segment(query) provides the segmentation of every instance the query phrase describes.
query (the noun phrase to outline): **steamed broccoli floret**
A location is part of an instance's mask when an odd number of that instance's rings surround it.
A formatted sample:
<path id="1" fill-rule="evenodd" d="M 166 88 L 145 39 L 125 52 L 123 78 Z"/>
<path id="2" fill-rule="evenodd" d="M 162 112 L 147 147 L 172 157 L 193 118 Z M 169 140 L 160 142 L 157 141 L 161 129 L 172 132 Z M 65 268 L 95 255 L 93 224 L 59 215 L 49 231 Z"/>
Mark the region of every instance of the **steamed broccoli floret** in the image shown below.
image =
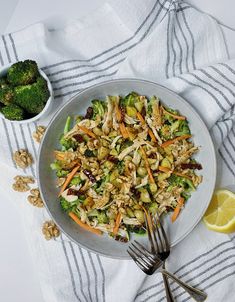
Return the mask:
<path id="1" fill-rule="evenodd" d="M 120 102 L 121 106 L 126 106 L 124 107 L 131 106 L 133 107 L 138 100 L 139 95 L 137 93 L 133 92 L 131 92 L 131 93 L 127 95 L 122 99 L 121 100 Z"/>
<path id="2" fill-rule="evenodd" d="M 0 79 L 0 89 L 7 87 L 8 87 L 9 83 L 7 82 L 7 78 L 5 77 L 1 78 Z"/>
<path id="3" fill-rule="evenodd" d="M 23 120 L 24 118 L 24 113 L 23 109 L 18 106 L 19 105 L 14 104 L 10 104 L 6 106 L 2 108 L 1 107 L 1 111 L 5 117 L 6 118 L 10 120 Z"/>
<path id="4" fill-rule="evenodd" d="M 170 185 L 179 185 L 183 187 L 186 191 L 186 192 L 195 191 L 195 187 L 192 182 L 192 181 L 186 178 L 174 175 L 173 173 L 169 178 L 168 180 Z"/>
<path id="5" fill-rule="evenodd" d="M 6 105 L 8 105 L 14 101 L 14 90 L 9 86 L 7 86 L 3 88 L 0 88 L 0 102 L 1 102 Z"/>
<path id="6" fill-rule="evenodd" d="M 181 120 L 179 123 L 178 131 L 174 134 L 177 136 L 186 135 L 184 134 L 189 134 L 191 133 L 189 128 L 188 123 L 186 120 Z"/>
<path id="7" fill-rule="evenodd" d="M 64 170 L 62 169 L 60 163 L 57 161 L 56 161 L 52 163 L 51 162 L 50 166 L 52 170 L 56 170 L 56 173 L 57 177 L 66 177 L 69 172 L 70 171 Z"/>
<path id="8" fill-rule="evenodd" d="M 104 101 L 98 100 L 96 100 L 96 99 L 92 101 L 93 114 L 93 118 L 97 117 L 96 116 L 96 115 L 100 115 L 98 116 L 103 117 L 106 109 L 106 105 Z"/>
<path id="9" fill-rule="evenodd" d="M 75 177 L 71 180 L 70 185 L 70 186 L 74 186 L 72 185 L 76 186 L 82 183 L 83 183 L 83 182 L 80 177 Z"/>
<path id="10" fill-rule="evenodd" d="M 66 138 L 63 136 L 60 140 L 60 145 L 61 145 L 63 150 L 67 150 L 73 148 L 71 149 L 75 150 L 77 146 L 77 142 L 71 138 Z"/>
<path id="11" fill-rule="evenodd" d="M 67 170 L 66 170 L 60 169 L 62 170 L 57 170 L 56 174 L 58 178 L 59 176 L 59 178 L 62 177 L 66 177 L 68 175 L 69 171 Z"/>
<path id="12" fill-rule="evenodd" d="M 171 138 L 171 129 L 169 125 L 163 125 L 159 131 L 160 132 L 160 136 L 165 139 L 167 140 Z"/>
<path id="13" fill-rule="evenodd" d="M 41 112 L 45 105 L 45 103 L 48 99 L 50 95 L 47 85 L 47 83 L 45 79 L 41 77 L 39 77 L 36 82 L 30 85 L 27 85 L 15 87 L 15 103 L 17 104 L 27 111 L 28 113 L 33 114 L 37 114 Z"/>
<path id="14" fill-rule="evenodd" d="M 71 211 L 75 210 L 79 202 L 78 198 L 76 201 L 72 202 L 68 202 L 65 198 L 61 197 L 60 198 L 60 204 L 63 210 L 67 212 L 67 211 Z"/>
<path id="15" fill-rule="evenodd" d="M 152 106 L 156 103 L 157 99 L 156 96 L 152 96 L 149 101 L 147 107 L 147 112 L 150 116 L 152 113 Z"/>
<path id="16" fill-rule="evenodd" d="M 97 219 L 98 219 L 98 223 L 102 223 L 103 224 L 108 223 L 108 218 L 104 212 L 100 212 L 99 214 L 98 212 Z"/>
<path id="17" fill-rule="evenodd" d="M 21 85 L 25 85 L 30 84 L 36 81 L 36 78 L 40 76 L 39 72 L 38 67 L 36 62 L 31 60 L 24 60 L 26 61 L 21 61 L 14 64 L 8 69 L 7 78 L 10 84 L 15 85 L 13 86 Z"/>

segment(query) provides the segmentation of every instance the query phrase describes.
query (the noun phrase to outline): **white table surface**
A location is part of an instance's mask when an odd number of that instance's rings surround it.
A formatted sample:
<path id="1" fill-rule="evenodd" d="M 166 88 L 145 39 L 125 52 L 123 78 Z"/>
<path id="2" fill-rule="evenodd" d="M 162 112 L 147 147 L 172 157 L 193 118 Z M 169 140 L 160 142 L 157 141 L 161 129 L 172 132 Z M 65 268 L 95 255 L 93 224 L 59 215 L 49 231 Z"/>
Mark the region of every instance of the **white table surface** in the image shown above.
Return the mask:
<path id="1" fill-rule="evenodd" d="M 13 204 L 5 203 L 3 194 L 0 193 L 0 223 L 1 237 L 0 260 L 0 301 L 7 302 L 43 302 L 42 294 L 40 288 L 37 273 L 34 268 L 18 215 L 17 210 Z M 42 20 L 51 28 L 62 28 L 66 22 L 83 16 L 94 10 L 105 2 L 105 0 L 48 0 L 0 0 L 1 5 L 0 16 L 0 33 L 16 31 L 26 26 Z M 192 4 L 201 10 L 210 14 L 229 27 L 235 28 L 235 21 L 234 16 L 235 4 L 234 0 L 196 0 L 188 0 L 187 2 Z M 230 56 L 235 58 L 235 32 L 229 29 L 224 27 L 224 32 L 227 43 Z M 11 223 L 9 223 L 9 216 L 4 213 L 11 213 Z"/>

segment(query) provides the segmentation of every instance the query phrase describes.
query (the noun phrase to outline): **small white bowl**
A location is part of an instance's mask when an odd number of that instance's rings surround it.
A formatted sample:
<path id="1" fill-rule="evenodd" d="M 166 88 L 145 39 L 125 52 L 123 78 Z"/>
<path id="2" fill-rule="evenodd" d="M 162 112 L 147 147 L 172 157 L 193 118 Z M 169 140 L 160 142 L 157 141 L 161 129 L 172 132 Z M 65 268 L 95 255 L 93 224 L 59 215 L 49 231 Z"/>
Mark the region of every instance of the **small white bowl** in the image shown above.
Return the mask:
<path id="1" fill-rule="evenodd" d="M 50 93 L 50 95 L 42 111 L 38 114 L 31 118 L 22 120 L 19 121 L 6 119 L 2 113 L 0 111 L 0 118 L 1 118 L 16 124 L 24 124 L 33 122 L 41 118 L 46 116 L 49 112 L 52 106 L 53 99 L 54 99 L 52 86 L 46 74 L 40 69 L 39 70 L 40 75 L 47 81 L 47 83 L 48 89 Z M 6 66 L 1 70 L 0 74 L 0 78 L 6 75 L 8 70 L 12 64 L 7 66 Z"/>

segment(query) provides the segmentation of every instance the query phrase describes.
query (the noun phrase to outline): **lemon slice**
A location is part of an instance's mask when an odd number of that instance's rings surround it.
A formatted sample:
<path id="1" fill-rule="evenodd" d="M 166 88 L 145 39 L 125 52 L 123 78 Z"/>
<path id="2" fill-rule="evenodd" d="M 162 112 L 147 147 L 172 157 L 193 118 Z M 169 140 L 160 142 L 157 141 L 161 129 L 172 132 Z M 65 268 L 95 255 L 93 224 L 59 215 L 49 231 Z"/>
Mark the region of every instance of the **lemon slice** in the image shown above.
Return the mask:
<path id="1" fill-rule="evenodd" d="M 230 233 L 235 231 L 235 194 L 228 190 L 222 189 L 216 191 L 213 196 L 210 204 L 203 218 L 203 220 L 207 227 L 212 230 L 219 232 L 226 233 Z"/>

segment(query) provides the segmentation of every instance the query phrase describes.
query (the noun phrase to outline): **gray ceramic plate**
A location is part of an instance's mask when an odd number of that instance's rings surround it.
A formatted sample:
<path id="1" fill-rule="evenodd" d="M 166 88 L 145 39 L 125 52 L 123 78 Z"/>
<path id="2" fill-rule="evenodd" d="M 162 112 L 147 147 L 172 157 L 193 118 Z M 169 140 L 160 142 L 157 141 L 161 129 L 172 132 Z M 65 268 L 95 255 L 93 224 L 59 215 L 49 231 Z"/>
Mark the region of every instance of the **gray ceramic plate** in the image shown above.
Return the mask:
<path id="1" fill-rule="evenodd" d="M 58 148 L 58 139 L 63 131 L 64 124 L 68 115 L 83 114 L 89 105 L 91 100 L 95 98 L 105 98 L 106 95 L 124 95 L 132 91 L 148 96 L 156 95 L 161 99 L 163 103 L 171 107 L 179 110 L 181 114 L 186 116 L 189 121 L 195 144 L 202 147 L 197 156 L 197 160 L 202 164 L 203 170 L 200 171 L 203 176 L 203 181 L 197 190 L 188 201 L 184 209 L 174 224 L 171 223 L 169 217 L 165 218 L 164 223 L 172 246 L 178 243 L 187 235 L 188 235 L 201 219 L 209 203 L 214 189 L 216 174 L 216 164 L 214 148 L 210 135 L 204 123 L 196 112 L 186 101 L 176 94 L 164 87 L 154 83 L 142 80 L 130 79 L 121 79 L 102 83 L 84 90 L 71 99 L 68 103 L 61 108 L 52 119 L 44 136 L 39 153 L 38 166 L 38 177 L 39 185 L 45 205 L 53 219 L 64 233 L 76 243 L 85 248 L 96 253 L 109 257 L 123 259 L 130 259 L 126 251 L 128 244 L 118 242 L 106 236 L 97 236 L 82 229 L 69 218 L 62 210 L 57 198 L 58 190 L 55 185 L 55 177 L 54 173 L 50 168 L 50 163 L 54 160 L 52 151 Z M 145 236 L 138 236 L 138 239 L 144 243 L 148 241 Z"/>

